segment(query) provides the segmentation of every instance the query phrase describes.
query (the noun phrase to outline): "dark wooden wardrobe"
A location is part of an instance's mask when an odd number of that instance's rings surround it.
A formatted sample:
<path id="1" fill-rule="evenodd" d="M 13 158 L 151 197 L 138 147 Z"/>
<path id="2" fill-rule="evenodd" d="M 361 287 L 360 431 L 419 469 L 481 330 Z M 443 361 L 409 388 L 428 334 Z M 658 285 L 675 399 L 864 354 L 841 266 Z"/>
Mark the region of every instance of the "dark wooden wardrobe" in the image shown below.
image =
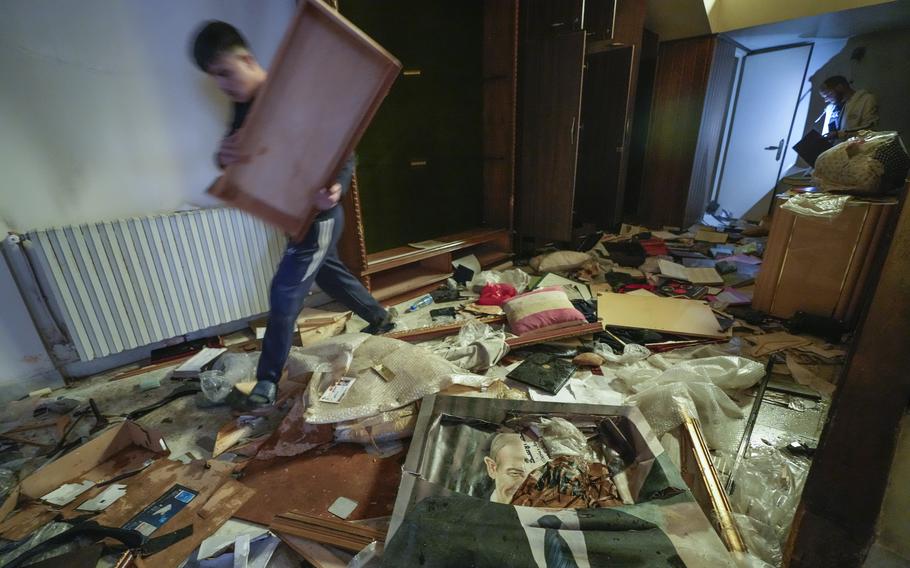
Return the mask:
<path id="1" fill-rule="evenodd" d="M 548 241 L 571 241 L 574 227 L 585 225 L 604 227 L 613 225 L 621 219 L 631 124 L 646 7 L 643 0 L 522 0 L 519 12 L 519 159 L 517 182 L 517 229 L 523 244 L 533 245 Z"/>

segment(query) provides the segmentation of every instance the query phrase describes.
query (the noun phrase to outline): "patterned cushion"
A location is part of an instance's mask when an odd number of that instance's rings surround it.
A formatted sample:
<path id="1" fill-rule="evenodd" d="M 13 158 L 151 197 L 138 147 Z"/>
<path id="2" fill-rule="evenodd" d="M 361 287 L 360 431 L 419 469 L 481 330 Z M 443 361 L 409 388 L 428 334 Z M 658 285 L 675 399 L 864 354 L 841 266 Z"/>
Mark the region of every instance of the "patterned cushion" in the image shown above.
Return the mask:
<path id="1" fill-rule="evenodd" d="M 587 322 L 584 315 L 573 307 L 564 290 L 559 285 L 537 289 L 514 297 L 504 303 L 502 307 L 506 314 L 512 332 L 518 335 L 522 335 L 528 332 L 569 326 Z"/>

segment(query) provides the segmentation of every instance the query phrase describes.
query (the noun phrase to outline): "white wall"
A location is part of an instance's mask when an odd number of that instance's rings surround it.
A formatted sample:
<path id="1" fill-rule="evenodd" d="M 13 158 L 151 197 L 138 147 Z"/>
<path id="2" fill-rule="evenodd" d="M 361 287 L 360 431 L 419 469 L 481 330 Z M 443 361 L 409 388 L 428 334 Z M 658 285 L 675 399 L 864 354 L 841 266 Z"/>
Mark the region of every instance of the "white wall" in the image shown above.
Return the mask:
<path id="1" fill-rule="evenodd" d="M 294 0 L 115 0 L 6 0 L 0 3 L 0 216 L 0 234 L 173 210 L 190 203 L 213 204 L 203 193 L 217 174 L 211 158 L 230 117 L 230 105 L 189 59 L 189 36 L 202 20 L 222 19 L 240 27 L 263 63 L 268 64 L 294 11 Z M 0 386 L 33 382 L 53 375 L 51 366 L 4 263 L 0 277 Z"/>

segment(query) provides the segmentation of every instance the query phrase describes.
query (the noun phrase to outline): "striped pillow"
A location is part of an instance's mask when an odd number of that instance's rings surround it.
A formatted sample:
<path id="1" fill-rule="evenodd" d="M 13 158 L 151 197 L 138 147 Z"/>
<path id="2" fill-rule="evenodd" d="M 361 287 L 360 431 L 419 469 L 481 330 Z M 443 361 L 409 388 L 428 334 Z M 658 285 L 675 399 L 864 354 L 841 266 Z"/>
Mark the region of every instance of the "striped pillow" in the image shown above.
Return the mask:
<path id="1" fill-rule="evenodd" d="M 502 307 L 506 314 L 512 332 L 519 335 L 534 331 L 559 328 L 586 322 L 584 315 L 575 308 L 569 300 L 564 290 L 559 286 L 552 286 L 534 290 L 514 297 L 503 303 Z"/>

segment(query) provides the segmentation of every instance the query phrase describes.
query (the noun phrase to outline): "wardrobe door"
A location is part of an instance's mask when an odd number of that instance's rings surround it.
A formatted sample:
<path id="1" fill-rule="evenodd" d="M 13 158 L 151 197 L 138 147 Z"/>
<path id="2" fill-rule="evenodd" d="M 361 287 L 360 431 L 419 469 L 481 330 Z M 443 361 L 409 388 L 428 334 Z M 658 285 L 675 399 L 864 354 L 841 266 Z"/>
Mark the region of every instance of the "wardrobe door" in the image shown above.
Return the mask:
<path id="1" fill-rule="evenodd" d="M 582 107 L 582 118 L 576 187 L 575 218 L 576 224 L 589 223 L 602 228 L 609 228 L 619 222 L 623 213 L 624 182 L 627 159 L 626 143 L 628 123 L 626 112 L 629 101 L 633 47 L 622 47 L 588 55 L 586 61 Z"/>
<path id="2" fill-rule="evenodd" d="M 541 38 L 526 42 L 523 47 L 524 72 L 522 79 L 522 121 L 519 205 L 520 231 L 523 238 L 533 237 L 537 241 L 551 240 L 570 241 L 572 236 L 572 220 L 583 68 L 585 49 L 585 33 L 581 31 Z"/>

